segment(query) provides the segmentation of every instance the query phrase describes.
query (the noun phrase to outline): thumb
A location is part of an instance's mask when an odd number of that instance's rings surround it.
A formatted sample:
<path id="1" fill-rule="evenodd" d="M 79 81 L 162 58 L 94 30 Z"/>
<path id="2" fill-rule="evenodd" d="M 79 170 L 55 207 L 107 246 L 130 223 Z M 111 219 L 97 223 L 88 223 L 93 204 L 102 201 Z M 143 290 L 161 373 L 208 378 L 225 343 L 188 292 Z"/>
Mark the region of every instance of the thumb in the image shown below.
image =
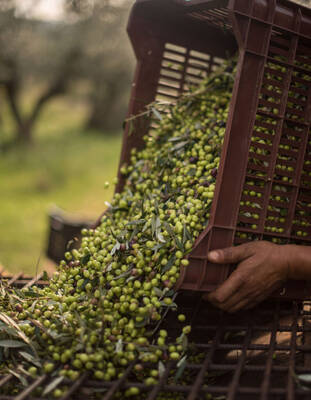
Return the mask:
<path id="1" fill-rule="evenodd" d="M 210 262 L 222 264 L 231 263 L 237 263 L 244 260 L 245 259 L 250 257 L 253 253 L 251 250 L 250 242 L 239 246 L 226 248 L 222 249 L 214 250 L 208 253 L 208 259 Z"/>

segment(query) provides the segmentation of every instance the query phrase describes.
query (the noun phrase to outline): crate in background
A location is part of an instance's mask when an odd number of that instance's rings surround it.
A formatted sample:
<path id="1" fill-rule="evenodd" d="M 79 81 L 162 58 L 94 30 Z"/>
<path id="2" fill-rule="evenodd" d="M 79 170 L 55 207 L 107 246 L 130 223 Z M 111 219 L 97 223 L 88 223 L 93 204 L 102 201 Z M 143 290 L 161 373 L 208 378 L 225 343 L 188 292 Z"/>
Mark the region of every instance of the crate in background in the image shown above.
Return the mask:
<path id="1" fill-rule="evenodd" d="M 49 219 L 49 225 L 47 245 L 46 253 L 47 257 L 56 263 L 59 263 L 64 257 L 65 252 L 69 249 L 79 248 L 81 241 L 81 230 L 84 228 L 89 228 L 93 225 L 90 221 L 78 220 L 67 214 L 62 210 L 58 208 L 54 208 L 49 213 L 48 217 Z"/>

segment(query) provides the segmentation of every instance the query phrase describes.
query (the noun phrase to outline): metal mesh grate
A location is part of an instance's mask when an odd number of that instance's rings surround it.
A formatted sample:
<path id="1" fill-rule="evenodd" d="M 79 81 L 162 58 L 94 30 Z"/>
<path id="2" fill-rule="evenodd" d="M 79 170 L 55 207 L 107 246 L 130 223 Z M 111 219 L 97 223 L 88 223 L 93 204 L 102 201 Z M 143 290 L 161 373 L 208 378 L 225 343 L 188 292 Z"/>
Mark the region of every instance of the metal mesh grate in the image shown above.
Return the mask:
<path id="1" fill-rule="evenodd" d="M 167 363 L 165 372 L 157 385 L 150 386 L 137 382 L 132 371 L 135 363 L 129 366 L 125 374 L 118 380 L 111 382 L 96 381 L 89 379 L 87 373 L 73 383 L 64 381 L 69 390 L 61 399 L 124 399 L 124 390 L 132 386 L 140 388 L 138 399 L 158 400 L 163 399 L 238 399 L 310 399 L 311 392 L 300 385 L 297 375 L 311 372 L 311 301 L 301 303 L 293 302 L 266 302 L 251 311 L 232 315 L 226 314 L 210 306 L 197 295 L 182 292 L 178 297 L 179 311 L 185 313 L 192 326 L 189 355 L 185 368 L 180 378 L 176 380 L 176 365 L 171 362 Z M 28 380 L 28 386 L 14 395 L 6 395 L 8 388 L 17 385 L 17 379 L 11 374 L 10 376 L 0 376 L 0 400 L 40 399 L 36 396 L 36 389 L 40 386 L 46 386 L 51 379 L 48 375 Z M 7 278 L 14 287 L 30 286 L 35 284 L 46 285 L 39 275 L 36 279 L 28 278 L 21 274 Z M 181 328 L 176 325 L 176 318 L 171 310 L 162 326 L 168 330 L 173 338 Z"/>

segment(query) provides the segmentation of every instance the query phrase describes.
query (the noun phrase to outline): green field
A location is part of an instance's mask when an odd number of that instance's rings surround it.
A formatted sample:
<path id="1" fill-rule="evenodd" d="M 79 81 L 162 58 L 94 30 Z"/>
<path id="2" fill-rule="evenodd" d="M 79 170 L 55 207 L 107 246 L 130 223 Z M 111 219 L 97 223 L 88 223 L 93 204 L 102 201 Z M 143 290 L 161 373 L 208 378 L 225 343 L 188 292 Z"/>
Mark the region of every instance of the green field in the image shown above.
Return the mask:
<path id="1" fill-rule="evenodd" d="M 121 132 L 103 134 L 81 130 L 87 115 L 87 108 L 85 104 L 73 102 L 68 99 L 59 99 L 49 104 L 42 114 L 35 129 L 35 145 L 27 149 L 15 148 L 1 152 L 0 163 L 0 263 L 10 272 L 22 271 L 33 275 L 37 269 L 42 270 L 47 264 L 44 254 L 47 240 L 48 212 L 53 204 L 79 217 L 93 220 L 105 209 L 105 201 L 112 197 L 113 185 L 104 190 L 105 181 L 112 181 L 116 174 L 121 143 Z M 0 138 L 7 138 L 11 135 L 12 127 L 8 111 L 4 109 L 4 121 L 0 129 Z M 120 115 L 120 125 L 124 117 Z"/>

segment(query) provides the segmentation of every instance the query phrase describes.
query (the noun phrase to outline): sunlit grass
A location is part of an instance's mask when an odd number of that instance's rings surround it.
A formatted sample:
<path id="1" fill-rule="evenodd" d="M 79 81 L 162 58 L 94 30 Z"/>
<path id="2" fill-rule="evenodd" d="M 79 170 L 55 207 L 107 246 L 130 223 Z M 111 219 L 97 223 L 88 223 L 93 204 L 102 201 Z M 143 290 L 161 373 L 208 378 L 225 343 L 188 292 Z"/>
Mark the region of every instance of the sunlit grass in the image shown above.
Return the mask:
<path id="1" fill-rule="evenodd" d="M 104 189 L 104 181 L 112 181 L 116 174 L 121 142 L 121 132 L 106 135 L 81 130 L 87 115 L 87 107 L 83 104 L 78 104 L 66 99 L 59 99 L 52 102 L 42 114 L 35 131 L 35 145 L 28 149 L 14 148 L 2 153 L 0 159 L 0 263 L 11 272 L 22 271 L 34 275 L 39 258 L 39 269 L 44 269 L 45 261 L 44 254 L 46 245 L 48 221 L 47 216 L 50 207 L 53 203 L 71 213 L 76 213 L 80 217 L 88 219 L 96 219 L 105 207 L 105 201 L 111 199 L 113 188 L 112 184 L 109 189 Z M 9 138 L 11 134 L 13 125 L 7 114 L 0 135 Z"/>

